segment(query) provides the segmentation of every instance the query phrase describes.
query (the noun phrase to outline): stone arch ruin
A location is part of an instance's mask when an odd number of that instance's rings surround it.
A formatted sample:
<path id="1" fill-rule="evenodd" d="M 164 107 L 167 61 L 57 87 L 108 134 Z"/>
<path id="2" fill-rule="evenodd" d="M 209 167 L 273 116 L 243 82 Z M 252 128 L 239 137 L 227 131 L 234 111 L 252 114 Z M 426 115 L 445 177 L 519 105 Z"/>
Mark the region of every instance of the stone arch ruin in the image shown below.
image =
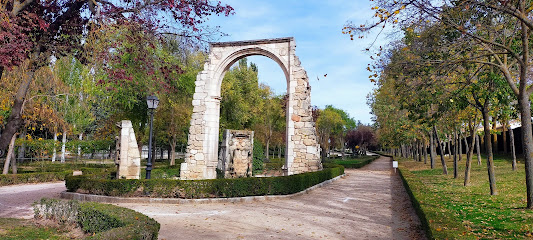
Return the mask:
<path id="1" fill-rule="evenodd" d="M 193 109 L 188 138 L 188 144 L 185 157 L 185 162 L 181 164 L 181 170 L 180 175 L 182 180 L 203 179 L 215 179 L 218 160 L 219 124 L 221 83 L 226 71 L 236 62 L 242 58 L 254 55 L 261 55 L 269 58 L 277 62 L 284 72 L 287 82 L 288 101 L 286 115 L 287 127 L 286 131 L 285 174 L 289 175 L 318 170 L 322 169 L 315 127 L 312 117 L 310 93 L 311 90 L 306 72 L 301 66 L 298 58 L 295 54 L 295 38 L 282 38 L 246 41 L 211 43 L 208 61 L 204 64 L 204 70 L 197 75 L 195 92 L 192 103 Z"/>

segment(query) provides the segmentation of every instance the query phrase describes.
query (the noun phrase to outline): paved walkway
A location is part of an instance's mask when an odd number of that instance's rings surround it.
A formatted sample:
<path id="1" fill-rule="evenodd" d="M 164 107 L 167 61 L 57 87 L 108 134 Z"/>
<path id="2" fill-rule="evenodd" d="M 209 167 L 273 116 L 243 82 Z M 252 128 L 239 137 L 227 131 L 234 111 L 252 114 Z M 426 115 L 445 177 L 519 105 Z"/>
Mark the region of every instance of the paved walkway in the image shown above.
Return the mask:
<path id="1" fill-rule="evenodd" d="M 398 175 L 393 173 L 389 159 L 383 157 L 359 170 L 346 170 L 347 176 L 307 194 L 288 199 L 245 203 L 224 203 L 171 205 L 166 204 L 117 204 L 143 213 L 155 219 L 161 224 L 159 239 L 324 239 L 426 239 Z"/>
<path id="2" fill-rule="evenodd" d="M 51 183 L 32 184 L 22 185 L 15 185 L 0 187 L 0 217 L 4 218 L 8 217 L 15 218 L 23 218 L 28 219 L 33 218 L 33 213 L 34 215 L 32 204 L 44 197 L 49 198 L 59 198 L 60 192 L 67 190 L 64 182 L 53 182 Z"/>
<path id="3" fill-rule="evenodd" d="M 161 225 L 159 239 L 327 239 L 425 239 L 419 223 L 398 175 L 393 173 L 389 159 L 382 157 L 362 169 L 346 171 L 347 176 L 325 186 L 314 190 L 309 193 L 289 199 L 243 203 L 225 203 L 171 205 L 167 204 L 117 204 L 136 210 L 156 219 Z M 60 192 L 65 190 L 64 182 L 0 187 L 0 217 L 32 218 L 33 214 L 31 204 L 43 197 L 58 197 Z"/>

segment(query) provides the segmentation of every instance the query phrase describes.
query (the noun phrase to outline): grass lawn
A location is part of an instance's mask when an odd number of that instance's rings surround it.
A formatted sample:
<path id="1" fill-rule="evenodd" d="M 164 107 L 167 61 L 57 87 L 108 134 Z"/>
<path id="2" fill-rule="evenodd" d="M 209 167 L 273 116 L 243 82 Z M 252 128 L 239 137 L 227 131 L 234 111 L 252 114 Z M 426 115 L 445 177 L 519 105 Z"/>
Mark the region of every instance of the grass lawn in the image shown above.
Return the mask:
<path id="1" fill-rule="evenodd" d="M 84 236 L 80 233 L 73 232 L 65 227 L 61 227 L 56 224 L 47 224 L 43 225 L 33 220 L 18 219 L 10 218 L 0 218 L 0 239 L 6 240 L 25 239 L 31 240 L 36 239 L 66 239 L 79 238 Z"/>
<path id="2" fill-rule="evenodd" d="M 431 232 L 434 239 L 533 239 L 533 210 L 526 210 L 526 193 L 524 164 L 519 162 L 517 171 L 512 171 L 509 157 L 495 156 L 495 170 L 498 195 L 490 196 L 488 177 L 485 158 L 479 166 L 475 154 L 473 160 L 470 186 L 463 187 L 466 158 L 464 154 L 462 159 L 459 163 L 459 179 L 453 179 L 453 162 L 446 157 L 449 175 L 443 175 L 439 156 L 436 160 L 435 169 L 430 169 L 429 163 L 416 162 L 411 159 L 394 158 L 400 160 L 400 169 L 426 217 Z"/>

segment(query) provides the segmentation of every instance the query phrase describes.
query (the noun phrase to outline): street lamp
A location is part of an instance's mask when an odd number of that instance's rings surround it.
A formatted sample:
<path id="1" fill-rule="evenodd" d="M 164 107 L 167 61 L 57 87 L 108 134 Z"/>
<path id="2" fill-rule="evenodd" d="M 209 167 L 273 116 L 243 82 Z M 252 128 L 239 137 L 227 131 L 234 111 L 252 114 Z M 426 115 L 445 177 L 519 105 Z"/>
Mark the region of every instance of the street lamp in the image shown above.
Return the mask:
<path id="1" fill-rule="evenodd" d="M 154 111 L 157 107 L 159 102 L 159 100 L 156 96 L 152 95 L 147 97 L 147 105 L 150 112 L 150 121 L 149 138 L 148 157 L 146 167 L 146 179 L 150 179 L 151 175 L 152 165 L 152 140 L 153 132 L 152 134 L 153 124 L 153 117 Z"/>

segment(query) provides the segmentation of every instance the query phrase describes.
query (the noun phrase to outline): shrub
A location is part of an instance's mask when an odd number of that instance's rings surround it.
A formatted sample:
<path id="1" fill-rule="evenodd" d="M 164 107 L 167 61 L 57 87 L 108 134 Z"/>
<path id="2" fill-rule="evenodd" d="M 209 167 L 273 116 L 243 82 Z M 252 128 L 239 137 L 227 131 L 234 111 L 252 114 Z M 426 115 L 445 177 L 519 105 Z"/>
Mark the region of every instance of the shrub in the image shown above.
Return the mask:
<path id="1" fill-rule="evenodd" d="M 35 217 L 55 220 L 66 219 L 63 223 L 78 224 L 85 232 L 94 234 L 87 239 L 157 239 L 160 226 L 155 220 L 133 210 L 112 205 L 90 202 L 85 202 L 69 201 L 54 199 L 41 199 L 41 201 L 34 204 Z"/>
<path id="2" fill-rule="evenodd" d="M 380 157 L 378 156 L 364 156 L 366 157 L 352 159 L 342 160 L 335 160 L 335 163 L 343 166 L 346 168 L 360 168 L 370 163 L 376 159 Z"/>
<path id="3" fill-rule="evenodd" d="M 48 182 L 55 181 L 61 181 L 65 179 L 65 175 L 72 175 L 72 171 L 62 171 L 60 172 L 44 172 L 30 173 L 14 174 L 0 175 L 0 186 L 1 186 L 30 183 Z"/>
<path id="4" fill-rule="evenodd" d="M 263 164 L 265 157 L 263 144 L 259 141 L 254 139 L 253 146 L 253 161 L 252 163 L 253 173 L 260 173 L 263 169 Z"/>
<path id="5" fill-rule="evenodd" d="M 223 198 L 268 195 L 279 195 L 296 193 L 324 181 L 331 179 L 344 173 L 344 167 L 333 164 L 325 164 L 325 168 L 321 171 L 304 173 L 295 175 L 287 176 L 263 178 L 210 179 L 208 180 L 183 180 L 161 179 L 128 179 L 130 180 L 120 179 L 113 180 L 105 179 L 97 179 L 92 176 L 68 176 L 66 179 L 66 184 L 68 191 L 73 192 L 79 191 L 79 192 L 102 195 L 113 196 L 131 197 L 136 196 L 171 198 L 200 198 L 221 197 Z"/>

